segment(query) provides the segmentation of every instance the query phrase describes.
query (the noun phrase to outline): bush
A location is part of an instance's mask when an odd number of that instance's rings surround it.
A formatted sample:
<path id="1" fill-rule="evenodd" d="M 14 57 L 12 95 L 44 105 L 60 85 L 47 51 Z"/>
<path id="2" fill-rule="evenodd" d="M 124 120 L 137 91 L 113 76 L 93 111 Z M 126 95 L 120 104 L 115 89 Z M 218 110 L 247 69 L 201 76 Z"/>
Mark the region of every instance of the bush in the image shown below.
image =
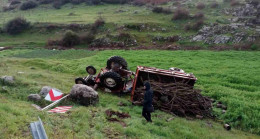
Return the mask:
<path id="1" fill-rule="evenodd" d="M 131 38 L 131 35 L 129 33 L 125 33 L 121 32 L 118 36 L 118 40 L 119 40 L 123 41 Z"/>
<path id="2" fill-rule="evenodd" d="M 128 3 L 128 0 L 101 0 L 102 2 L 110 4 L 123 4 Z"/>
<path id="3" fill-rule="evenodd" d="M 230 6 L 236 6 L 240 5 L 240 2 L 236 0 L 232 0 L 230 3 Z"/>
<path id="4" fill-rule="evenodd" d="M 173 12 L 169 9 L 165 9 L 161 7 L 154 7 L 152 11 L 156 13 L 162 13 L 169 14 Z"/>
<path id="5" fill-rule="evenodd" d="M 189 24 L 187 24 L 184 26 L 184 30 L 187 31 L 191 30 L 192 28 L 193 27 Z"/>
<path id="6" fill-rule="evenodd" d="M 105 22 L 102 18 L 99 18 L 99 20 L 98 18 L 92 26 L 92 31 L 96 31 L 99 27 L 104 26 Z"/>
<path id="7" fill-rule="evenodd" d="M 60 9 L 61 7 L 62 6 L 71 1 L 69 0 L 58 0 L 54 1 L 54 2 L 52 6 L 56 9 Z"/>
<path id="8" fill-rule="evenodd" d="M 80 36 L 80 42 L 83 43 L 88 44 L 92 43 L 95 38 L 95 35 L 92 33 L 85 33 L 81 35 Z"/>
<path id="9" fill-rule="evenodd" d="M 91 0 L 86 2 L 89 2 L 90 4 L 97 5 L 101 4 L 101 0 Z"/>
<path id="10" fill-rule="evenodd" d="M 71 0 L 69 1 L 73 4 L 79 4 L 84 2 L 84 0 Z"/>
<path id="11" fill-rule="evenodd" d="M 21 2 L 17 0 L 14 0 L 10 2 L 10 5 L 16 5 L 21 3 Z"/>
<path id="12" fill-rule="evenodd" d="M 200 9 L 200 10 L 205 8 L 206 7 L 205 4 L 200 2 L 201 3 L 198 3 L 196 7 L 198 8 L 196 9 Z"/>
<path id="13" fill-rule="evenodd" d="M 254 44 L 252 45 L 251 46 L 251 50 L 258 50 L 260 47 L 260 45 L 258 44 Z"/>
<path id="14" fill-rule="evenodd" d="M 212 2 L 214 3 L 211 3 L 210 7 L 212 8 L 216 8 L 220 5 L 216 2 Z"/>
<path id="15" fill-rule="evenodd" d="M 74 46 L 80 44 L 80 38 L 77 34 L 72 31 L 69 30 L 68 32 L 67 30 L 61 41 L 62 45 L 68 47 Z"/>
<path id="16" fill-rule="evenodd" d="M 202 20 L 200 20 L 196 22 L 192 27 L 192 29 L 196 31 L 200 29 L 204 24 L 204 21 Z"/>
<path id="17" fill-rule="evenodd" d="M 203 19 L 204 17 L 204 13 L 200 12 L 198 14 L 197 12 L 194 16 L 195 19 Z"/>
<path id="18" fill-rule="evenodd" d="M 186 19 L 190 18 L 190 15 L 188 10 L 187 9 L 179 8 L 174 12 L 173 20 L 177 20 Z"/>
<path id="19" fill-rule="evenodd" d="M 5 26 L 5 31 L 10 34 L 13 35 L 20 33 L 25 30 L 29 28 L 30 24 L 31 23 L 27 22 L 24 18 L 16 17 L 18 18 L 15 18 L 9 21 Z"/>
<path id="20" fill-rule="evenodd" d="M 32 1 L 26 1 L 28 2 L 24 2 L 21 6 L 20 9 L 23 10 L 33 9 L 34 8 L 38 6 L 38 4 L 36 2 Z"/>
<path id="21" fill-rule="evenodd" d="M 53 0 L 39 0 L 39 3 L 42 4 L 49 4 L 53 2 Z"/>
<path id="22" fill-rule="evenodd" d="M 5 6 L 2 8 L 3 12 L 10 11 L 16 9 L 18 7 L 15 5 L 11 5 L 9 6 Z"/>
<path id="23" fill-rule="evenodd" d="M 250 4 L 254 5 L 256 8 L 260 2 L 258 1 L 260 0 L 253 0 L 249 2 L 251 3 Z"/>

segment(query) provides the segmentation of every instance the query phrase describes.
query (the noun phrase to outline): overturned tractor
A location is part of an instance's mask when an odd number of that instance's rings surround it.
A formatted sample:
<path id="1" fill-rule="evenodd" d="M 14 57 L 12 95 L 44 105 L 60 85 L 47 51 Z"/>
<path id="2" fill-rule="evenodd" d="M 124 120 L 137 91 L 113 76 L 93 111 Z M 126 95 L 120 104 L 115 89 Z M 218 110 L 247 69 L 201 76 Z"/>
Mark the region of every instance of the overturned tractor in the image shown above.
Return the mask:
<path id="1" fill-rule="evenodd" d="M 87 65 L 86 70 L 89 75 L 87 77 L 81 78 L 77 78 L 75 81 L 76 84 L 84 84 L 89 86 L 93 86 L 95 90 L 99 88 L 104 90 L 107 92 L 114 92 L 116 93 L 129 92 L 131 87 L 132 87 L 133 78 L 134 73 L 128 70 L 127 63 L 125 59 L 119 56 L 111 56 L 107 61 L 107 65 L 106 67 L 101 69 L 99 73 L 96 76 L 96 69 L 92 66 L 88 66 Z"/>
<path id="2" fill-rule="evenodd" d="M 78 84 L 84 84 L 89 86 L 93 86 L 94 89 L 100 88 L 108 92 L 124 93 L 131 92 L 131 99 L 134 104 L 138 105 L 142 105 L 144 94 L 143 85 L 145 81 L 149 81 L 154 93 L 153 102 L 154 108 L 181 116 L 190 116 L 207 117 L 211 117 L 211 112 L 212 104 L 210 99 L 201 95 L 200 90 L 194 89 L 194 85 L 197 79 L 192 73 L 185 73 L 184 70 L 177 68 L 171 68 L 168 70 L 161 69 L 148 67 L 138 66 L 135 73 L 128 70 L 127 63 L 122 57 L 116 56 L 112 56 L 107 61 L 107 66 L 100 71 L 96 76 L 96 70 L 93 66 L 89 66 L 85 69 L 89 75 L 84 78 L 78 78 L 74 81 Z"/>

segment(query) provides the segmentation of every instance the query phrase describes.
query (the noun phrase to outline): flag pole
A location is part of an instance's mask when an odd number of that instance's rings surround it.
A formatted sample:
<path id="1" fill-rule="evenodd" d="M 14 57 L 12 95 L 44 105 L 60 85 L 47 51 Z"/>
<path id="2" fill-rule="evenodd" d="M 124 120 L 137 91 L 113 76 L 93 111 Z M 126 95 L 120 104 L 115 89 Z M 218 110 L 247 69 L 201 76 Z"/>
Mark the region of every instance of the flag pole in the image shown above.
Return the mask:
<path id="1" fill-rule="evenodd" d="M 60 101 L 68 97 L 70 94 L 67 95 L 58 100 L 43 108 L 40 110 L 42 111 L 46 110 L 59 103 L 60 102 L 62 102 Z"/>

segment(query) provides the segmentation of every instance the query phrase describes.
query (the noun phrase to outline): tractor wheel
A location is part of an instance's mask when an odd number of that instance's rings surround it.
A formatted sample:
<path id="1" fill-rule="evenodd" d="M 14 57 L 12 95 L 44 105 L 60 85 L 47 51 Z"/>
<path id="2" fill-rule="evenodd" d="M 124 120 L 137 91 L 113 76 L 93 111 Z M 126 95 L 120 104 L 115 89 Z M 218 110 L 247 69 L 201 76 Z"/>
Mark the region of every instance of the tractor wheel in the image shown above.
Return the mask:
<path id="1" fill-rule="evenodd" d="M 86 85 L 88 83 L 82 78 L 76 78 L 75 81 L 76 84 L 82 84 Z"/>
<path id="2" fill-rule="evenodd" d="M 95 75 L 96 73 L 96 69 L 92 66 L 87 66 L 86 68 L 86 72 L 91 75 Z"/>
<path id="3" fill-rule="evenodd" d="M 126 71 L 128 67 L 126 66 L 128 65 L 125 59 L 119 56 L 114 56 L 110 57 L 107 61 L 107 68 L 110 69 L 111 69 L 111 65 L 114 63 L 118 63 L 121 67 L 122 65 L 122 69 L 126 69 Z"/>
<path id="4" fill-rule="evenodd" d="M 111 90 L 116 90 L 120 88 L 123 82 L 121 77 L 118 73 L 114 72 L 107 72 L 103 74 L 103 76 L 102 74 L 100 78 L 101 84 L 102 86 Z"/>

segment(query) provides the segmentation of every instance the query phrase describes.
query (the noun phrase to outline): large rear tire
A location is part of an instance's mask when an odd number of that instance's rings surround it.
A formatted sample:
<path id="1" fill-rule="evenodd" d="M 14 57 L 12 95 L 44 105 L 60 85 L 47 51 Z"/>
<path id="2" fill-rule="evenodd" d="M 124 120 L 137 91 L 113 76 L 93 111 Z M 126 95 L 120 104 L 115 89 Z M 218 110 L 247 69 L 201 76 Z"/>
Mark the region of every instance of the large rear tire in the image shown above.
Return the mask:
<path id="1" fill-rule="evenodd" d="M 116 90 L 121 88 L 119 87 L 122 87 L 123 82 L 121 77 L 118 73 L 114 72 L 107 72 L 103 74 L 103 76 L 102 74 L 100 78 L 101 84 L 102 86 L 111 90 Z"/>
<path id="2" fill-rule="evenodd" d="M 110 57 L 107 61 L 107 68 L 110 69 L 111 69 L 111 65 L 114 63 L 118 63 L 121 67 L 122 65 L 122 69 L 126 69 L 127 71 L 128 67 L 127 65 L 128 65 L 125 59 L 119 56 L 114 56 Z"/>

